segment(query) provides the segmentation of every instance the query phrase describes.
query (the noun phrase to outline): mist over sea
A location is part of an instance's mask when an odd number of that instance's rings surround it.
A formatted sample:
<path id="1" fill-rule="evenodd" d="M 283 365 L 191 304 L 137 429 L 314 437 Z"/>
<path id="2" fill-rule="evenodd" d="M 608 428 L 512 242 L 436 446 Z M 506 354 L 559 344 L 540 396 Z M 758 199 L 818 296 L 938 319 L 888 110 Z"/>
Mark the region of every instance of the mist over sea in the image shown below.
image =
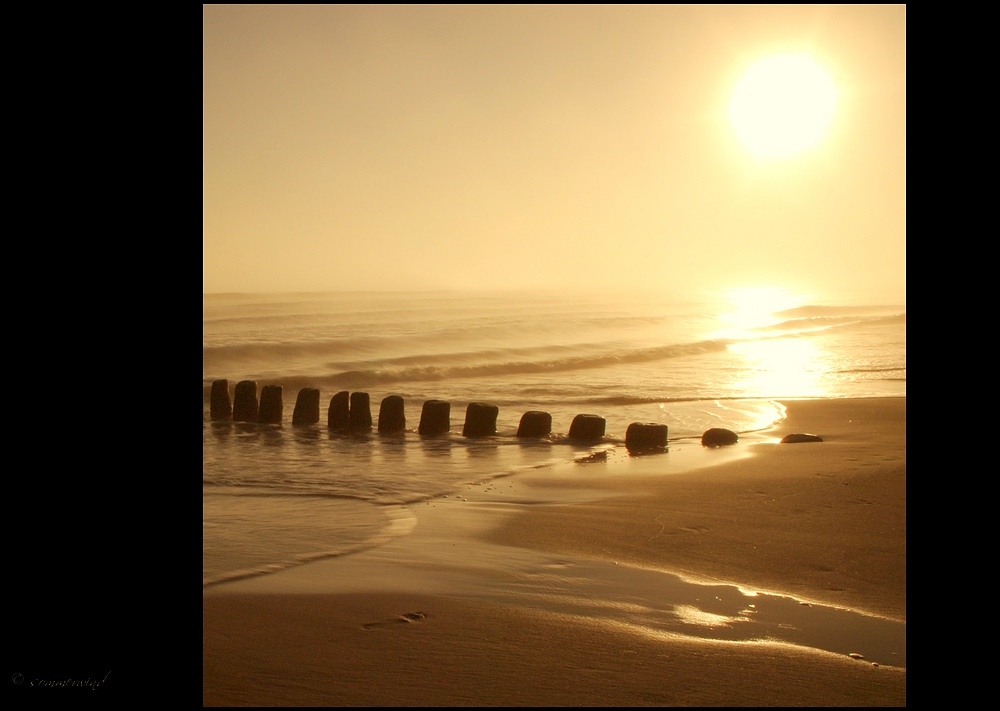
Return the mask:
<path id="1" fill-rule="evenodd" d="M 777 310 L 739 306 L 723 298 L 684 303 L 645 296 L 570 296 L 547 293 L 494 294 L 357 292 L 353 293 L 256 295 L 204 295 L 203 392 L 204 582 L 280 569 L 309 559 L 362 549 L 401 532 L 386 513 L 391 508 L 452 494 L 464 485 L 587 455 L 622 443 L 629 422 L 666 423 L 671 444 L 719 426 L 743 432 L 765 429 L 783 415 L 777 398 L 903 396 L 906 390 L 906 306 L 807 302 Z M 227 378 L 231 389 L 243 379 L 283 386 L 284 418 L 281 426 L 209 422 L 210 383 Z M 326 413 L 331 397 L 340 390 L 369 392 L 374 422 L 384 396 L 403 396 L 408 431 L 397 435 L 335 433 L 327 430 Z M 466 405 L 475 401 L 498 405 L 497 436 L 480 441 L 461 437 Z M 451 402 L 451 434 L 425 440 L 416 433 L 423 401 L 437 398 Z M 607 419 L 606 440 L 587 446 L 564 441 L 574 415 L 592 413 Z M 320 388 L 320 424 L 293 428 L 290 419 L 299 388 Z M 553 438 L 521 442 L 515 436 L 520 416 L 531 409 L 552 413 Z"/>

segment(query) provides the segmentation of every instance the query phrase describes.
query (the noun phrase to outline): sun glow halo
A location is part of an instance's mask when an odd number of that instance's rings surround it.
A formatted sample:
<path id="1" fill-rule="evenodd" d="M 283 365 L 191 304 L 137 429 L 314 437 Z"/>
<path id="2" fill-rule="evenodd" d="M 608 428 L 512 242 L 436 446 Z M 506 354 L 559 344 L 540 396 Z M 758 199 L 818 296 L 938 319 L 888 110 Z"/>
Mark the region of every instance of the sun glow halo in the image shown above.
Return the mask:
<path id="1" fill-rule="evenodd" d="M 817 63 L 805 54 L 776 55 L 760 61 L 748 68 L 734 91 L 729 107 L 728 115 L 738 137 L 751 152 L 760 157 L 778 158 L 792 155 L 815 145 L 826 131 L 832 119 L 837 100 L 836 88 L 829 74 Z"/>
<path id="2" fill-rule="evenodd" d="M 781 320 L 774 313 L 802 305 L 802 296 L 793 294 L 780 287 L 745 287 L 728 289 L 724 296 L 728 308 L 717 317 L 728 326 L 724 335 L 730 337 L 740 337 L 742 330 L 754 329 L 770 325 Z"/>

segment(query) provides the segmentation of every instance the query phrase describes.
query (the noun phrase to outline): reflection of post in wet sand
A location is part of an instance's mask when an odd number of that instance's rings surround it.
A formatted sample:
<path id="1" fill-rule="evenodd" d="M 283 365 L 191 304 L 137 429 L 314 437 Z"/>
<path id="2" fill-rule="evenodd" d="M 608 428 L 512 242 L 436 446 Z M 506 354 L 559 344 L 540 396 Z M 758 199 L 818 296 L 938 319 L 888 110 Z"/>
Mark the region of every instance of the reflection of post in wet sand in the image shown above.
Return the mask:
<path id="1" fill-rule="evenodd" d="M 227 421 L 220 422 L 210 422 L 211 430 L 214 436 L 218 438 L 225 438 L 232 434 L 234 429 L 234 423 Z"/>
<path id="2" fill-rule="evenodd" d="M 293 429 L 292 434 L 295 441 L 304 444 L 314 444 L 321 441 L 321 434 L 319 428 L 315 426 L 298 426 Z"/>
<path id="3" fill-rule="evenodd" d="M 244 436 L 240 438 L 243 441 L 250 441 L 250 439 L 256 439 L 259 432 L 259 430 L 256 423 L 237 421 L 233 423 L 236 434 Z"/>
<path id="4" fill-rule="evenodd" d="M 282 429 L 280 425 L 258 425 L 258 431 L 260 435 L 260 440 L 265 446 L 276 447 L 280 447 L 285 441 L 285 437 Z"/>
<path id="5" fill-rule="evenodd" d="M 487 442 L 476 442 L 466 447 L 467 455 L 470 459 L 484 460 L 495 459 L 498 453 L 498 444 Z"/>
<path id="6" fill-rule="evenodd" d="M 421 448 L 428 457 L 450 457 L 453 444 L 450 437 L 439 435 L 434 437 L 422 437 L 420 441 Z"/>
<path id="7" fill-rule="evenodd" d="M 413 442 L 408 442 L 408 435 L 404 430 L 390 433 L 379 432 L 374 443 L 374 447 L 377 455 L 374 461 L 376 466 L 399 476 L 405 476 L 407 472 L 407 463 L 412 462 L 414 457 L 419 458 L 422 454 Z"/>

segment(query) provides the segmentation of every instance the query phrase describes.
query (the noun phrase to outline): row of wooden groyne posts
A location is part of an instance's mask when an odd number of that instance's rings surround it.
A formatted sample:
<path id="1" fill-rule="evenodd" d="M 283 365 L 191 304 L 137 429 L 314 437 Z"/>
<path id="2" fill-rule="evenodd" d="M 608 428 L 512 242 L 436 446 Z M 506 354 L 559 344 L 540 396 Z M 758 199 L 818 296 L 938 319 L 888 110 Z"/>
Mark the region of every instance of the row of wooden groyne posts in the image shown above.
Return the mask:
<path id="1" fill-rule="evenodd" d="M 257 382 L 248 380 L 238 382 L 231 402 L 228 380 L 220 379 L 212 382 L 210 408 L 210 416 L 213 421 L 230 421 L 281 425 L 283 415 L 282 386 L 266 385 L 261 389 L 258 403 Z M 328 427 L 333 430 L 368 431 L 373 425 L 368 392 L 340 391 L 332 397 L 328 410 Z M 653 451 L 666 449 L 668 428 L 666 424 L 634 422 L 627 429 L 625 443 L 628 451 Z M 471 438 L 495 436 L 499 407 L 485 403 L 473 402 L 468 404 L 462 435 Z M 423 402 L 418 433 L 424 436 L 442 435 L 450 430 L 450 402 L 433 399 Z M 379 433 L 395 433 L 405 431 L 404 400 L 399 395 L 390 395 L 381 400 L 377 428 Z M 320 390 L 313 388 L 303 388 L 298 393 L 292 417 L 292 425 L 314 425 L 320 421 Z M 590 443 L 605 437 L 606 422 L 603 417 L 590 414 L 579 414 L 573 419 L 568 436 L 573 440 Z M 552 415 L 541 411 L 529 411 L 522 415 L 517 432 L 518 438 L 544 438 L 551 435 Z"/>

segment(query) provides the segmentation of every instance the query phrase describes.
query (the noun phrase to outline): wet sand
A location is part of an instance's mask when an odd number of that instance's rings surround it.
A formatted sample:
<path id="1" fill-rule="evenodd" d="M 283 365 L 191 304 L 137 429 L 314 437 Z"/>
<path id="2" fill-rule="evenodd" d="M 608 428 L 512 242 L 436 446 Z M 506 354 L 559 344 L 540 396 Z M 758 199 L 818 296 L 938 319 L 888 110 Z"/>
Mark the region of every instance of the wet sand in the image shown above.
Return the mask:
<path id="1" fill-rule="evenodd" d="M 731 583 L 905 621 L 905 397 L 888 399 L 788 401 L 788 419 L 771 431 L 743 438 L 731 451 L 705 451 L 695 442 L 674 442 L 668 454 L 638 458 L 618 456 L 569 470 L 520 475 L 505 483 L 469 491 L 466 501 L 415 509 L 414 532 L 370 555 L 304 565 L 294 571 L 207 589 L 204 599 L 204 700 L 207 705 L 556 705 L 843 705 L 905 705 L 905 669 L 855 660 L 844 655 L 780 643 L 713 641 L 623 623 L 618 616 L 564 609 L 548 600 L 529 605 L 499 591 L 551 556 L 683 573 L 695 580 Z M 776 445 L 783 433 L 804 431 L 822 435 L 823 443 Z M 546 569 L 552 591 L 585 566 Z"/>

